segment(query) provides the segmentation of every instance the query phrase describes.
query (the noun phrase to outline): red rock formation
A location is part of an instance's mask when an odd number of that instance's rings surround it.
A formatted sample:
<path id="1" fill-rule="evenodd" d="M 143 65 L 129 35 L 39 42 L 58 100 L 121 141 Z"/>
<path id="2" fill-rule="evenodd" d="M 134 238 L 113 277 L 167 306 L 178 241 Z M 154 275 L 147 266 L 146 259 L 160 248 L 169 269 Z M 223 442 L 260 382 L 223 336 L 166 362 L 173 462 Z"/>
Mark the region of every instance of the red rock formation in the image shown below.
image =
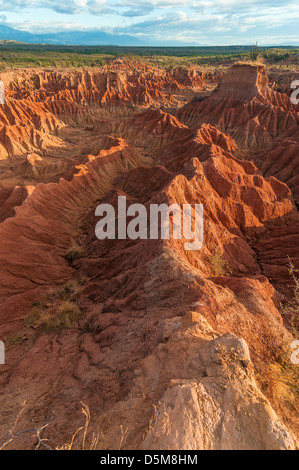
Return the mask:
<path id="1" fill-rule="evenodd" d="M 299 130 L 297 127 L 295 130 L 291 130 L 275 140 L 271 148 L 261 152 L 257 152 L 254 160 L 257 166 L 261 169 L 262 173 L 266 176 L 272 175 L 281 181 L 285 182 L 289 186 L 292 191 L 292 194 L 298 206 L 299 202 L 299 156 L 298 158 L 299 150 Z"/>
<path id="2" fill-rule="evenodd" d="M 201 100 L 195 99 L 178 111 L 177 116 L 181 121 L 193 127 L 198 127 L 203 123 L 210 123 L 222 131 L 231 135 L 242 149 L 250 149 L 262 146 L 269 146 L 274 138 L 281 135 L 290 130 L 296 130 L 299 120 L 299 115 L 288 96 L 276 92 L 268 86 L 268 81 L 265 66 L 257 66 L 245 64 L 236 64 L 222 77 L 218 89 L 208 98 Z"/>
<path id="3" fill-rule="evenodd" d="M 201 77 L 193 71 L 171 71 L 165 79 L 149 67 L 130 71 L 127 64 L 119 61 L 98 72 L 41 73 L 30 82 L 22 76 L 11 81 L 7 116 L 3 113 L 2 145 L 10 159 L 1 162 L 0 189 L 0 338 L 18 334 L 21 340 L 7 350 L 7 366 L 0 366 L 0 437 L 15 419 L 19 403 L 26 399 L 29 406 L 18 422 L 22 428 L 34 419 L 36 427 L 45 424 L 45 418 L 58 412 L 60 420 L 46 430 L 49 446 L 62 445 L 81 424 L 78 405 L 82 400 L 89 405 L 93 418 L 92 431 L 101 425 L 101 448 L 149 449 L 295 449 L 298 424 L 294 411 L 284 411 L 271 395 L 271 404 L 256 385 L 255 374 L 276 363 L 281 354 L 290 354 L 291 334 L 286 328 L 279 310 L 281 295 L 289 295 L 288 254 L 299 267 L 298 235 L 299 219 L 290 188 L 273 176 L 272 157 L 263 177 L 254 163 L 237 158 L 248 146 L 266 144 L 295 135 L 298 116 L 286 97 L 268 89 L 264 67 L 238 66 L 222 78 L 218 91 L 202 102 L 193 101 L 174 115 L 153 107 L 133 113 L 122 104 L 131 101 L 138 104 L 177 104 L 170 90 L 181 90 L 182 95 L 201 86 Z M 118 195 L 126 195 L 128 204 L 204 204 L 204 245 L 200 251 L 185 251 L 183 240 L 98 240 L 95 235 L 95 208 L 101 202 L 117 206 Z M 81 285 L 71 303 L 81 310 L 79 319 L 48 331 L 43 328 L 43 318 L 54 318 L 65 295 L 74 294 L 69 279 Z M 24 175 L 34 184 L 10 187 Z M 27 448 L 35 443 L 18 441 L 14 447 Z M 38 119 L 46 109 L 53 118 Z M 19 135 L 6 141 L 6 135 L 12 136 L 17 126 Z M 289 172 L 278 177 L 290 182 Z M 20 122 L 22 111 L 26 116 L 23 127 Z M 78 259 L 69 255 L 77 249 Z M 262 153 L 254 161 L 263 160 Z"/>

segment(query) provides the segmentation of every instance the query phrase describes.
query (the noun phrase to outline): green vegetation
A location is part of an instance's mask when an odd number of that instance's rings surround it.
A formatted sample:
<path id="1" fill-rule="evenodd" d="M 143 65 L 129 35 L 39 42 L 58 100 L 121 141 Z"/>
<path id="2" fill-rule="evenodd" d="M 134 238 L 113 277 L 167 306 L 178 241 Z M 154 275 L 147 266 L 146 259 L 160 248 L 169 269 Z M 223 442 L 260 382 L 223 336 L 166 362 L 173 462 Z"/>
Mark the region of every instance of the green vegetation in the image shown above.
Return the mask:
<path id="1" fill-rule="evenodd" d="M 237 60 L 244 60 L 256 55 L 260 58 L 271 64 L 281 63 L 286 60 L 292 59 L 294 63 L 298 64 L 298 58 L 299 48 L 293 47 L 268 48 L 260 47 L 257 51 L 250 46 L 197 47 L 131 47 L 109 46 L 68 46 L 36 45 L 16 43 L 0 43 L 0 69 L 5 70 L 13 68 L 36 67 L 100 67 L 110 63 L 116 57 L 141 61 L 165 69 L 175 66 L 184 65 L 216 66 L 229 65 Z"/>

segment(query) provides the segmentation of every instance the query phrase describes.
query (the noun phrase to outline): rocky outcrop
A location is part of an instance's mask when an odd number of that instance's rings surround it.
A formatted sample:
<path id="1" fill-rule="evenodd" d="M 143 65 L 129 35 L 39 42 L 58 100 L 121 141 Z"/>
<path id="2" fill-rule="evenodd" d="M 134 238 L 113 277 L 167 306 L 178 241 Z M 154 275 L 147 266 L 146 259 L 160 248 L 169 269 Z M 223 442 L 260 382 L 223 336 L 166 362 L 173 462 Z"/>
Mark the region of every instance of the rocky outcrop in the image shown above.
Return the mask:
<path id="1" fill-rule="evenodd" d="M 191 379 L 172 380 L 169 387 L 162 396 L 158 404 L 154 418 L 144 442 L 142 448 L 146 450 L 180 449 L 195 450 L 289 450 L 294 449 L 294 442 L 276 415 L 273 411 L 268 401 L 257 388 L 253 374 L 253 368 L 246 343 L 233 335 L 228 334 L 209 341 L 198 342 L 198 376 Z M 196 325 L 197 317 L 192 314 L 188 316 L 194 323 L 189 326 L 189 335 L 204 319 L 200 319 Z M 159 351 L 159 360 L 164 352 Z M 171 354 L 167 350 L 168 362 Z M 176 349 L 179 343 L 175 341 Z"/>
<path id="2" fill-rule="evenodd" d="M 296 131 L 299 119 L 298 111 L 288 96 L 276 92 L 268 86 L 268 80 L 265 65 L 235 64 L 222 78 L 218 87 L 212 95 L 202 100 L 195 99 L 178 111 L 177 116 L 181 121 L 190 126 L 197 127 L 204 123 L 210 123 L 223 132 L 230 134 L 242 149 L 254 149 L 261 146 L 268 147 L 274 139 L 288 131 Z"/>

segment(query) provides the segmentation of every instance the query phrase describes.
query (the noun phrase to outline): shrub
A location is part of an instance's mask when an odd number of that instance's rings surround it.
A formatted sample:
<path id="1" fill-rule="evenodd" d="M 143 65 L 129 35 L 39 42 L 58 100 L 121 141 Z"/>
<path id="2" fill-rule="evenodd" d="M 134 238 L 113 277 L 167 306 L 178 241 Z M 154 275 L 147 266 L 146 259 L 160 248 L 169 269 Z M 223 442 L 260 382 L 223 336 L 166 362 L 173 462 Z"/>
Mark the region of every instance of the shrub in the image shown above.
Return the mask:
<path id="1" fill-rule="evenodd" d="M 78 282 L 77 280 L 71 279 L 70 279 L 59 289 L 55 292 L 54 293 L 54 297 L 65 301 L 69 301 L 73 302 L 77 300 L 82 292 L 82 282 Z"/>
<path id="2" fill-rule="evenodd" d="M 66 254 L 65 257 L 71 263 L 72 263 L 85 256 L 85 250 L 83 247 L 78 245 L 79 244 L 74 243 L 69 249 Z"/>
<path id="3" fill-rule="evenodd" d="M 208 261 L 210 265 L 212 272 L 214 276 L 226 276 L 231 274 L 232 273 L 231 269 L 224 258 L 223 257 L 220 253 L 213 253 L 208 257 Z"/>
<path id="4" fill-rule="evenodd" d="M 30 79 L 33 84 L 35 88 L 38 88 L 40 84 L 40 80 L 38 75 L 37 74 L 33 74 L 30 78 Z"/>
<path id="5" fill-rule="evenodd" d="M 137 110 L 136 109 L 136 106 L 132 103 L 127 103 L 127 105 L 126 105 L 128 109 L 132 110 L 133 111 Z"/>

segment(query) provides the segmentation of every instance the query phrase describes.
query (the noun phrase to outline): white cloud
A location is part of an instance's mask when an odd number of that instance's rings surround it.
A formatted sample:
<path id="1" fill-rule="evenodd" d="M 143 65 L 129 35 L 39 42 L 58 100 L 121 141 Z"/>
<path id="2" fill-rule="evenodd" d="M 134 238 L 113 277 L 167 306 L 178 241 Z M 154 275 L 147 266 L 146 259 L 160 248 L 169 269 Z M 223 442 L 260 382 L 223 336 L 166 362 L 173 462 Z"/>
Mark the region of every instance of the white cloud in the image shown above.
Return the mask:
<path id="1" fill-rule="evenodd" d="M 47 8 L 59 13 L 75 15 L 86 11 L 93 14 L 100 14 L 103 7 L 106 3 L 106 0 L 70 0 L 66 1 L 52 0 L 14 0 L 14 2 L 4 0 L 0 0 L 0 8 L 5 11 L 10 11 L 14 12 L 17 10 L 23 10 L 27 8 L 32 8 L 36 9 Z"/>
<path id="2" fill-rule="evenodd" d="M 52 10 L 51 15 L 57 17 L 55 29 L 78 29 L 97 28 L 116 33 L 134 35 L 147 41 L 156 43 L 166 40 L 174 42 L 181 40 L 186 43 L 200 44 L 205 43 L 224 44 L 235 43 L 246 44 L 267 41 L 270 36 L 276 44 L 280 41 L 287 42 L 289 37 L 294 42 L 299 42 L 298 27 L 299 11 L 298 0 L 189 0 L 142 0 L 137 2 L 130 0 L 70 0 L 66 1 L 50 0 L 14 0 L 14 3 L 6 0 L 0 0 L 0 10 L 8 17 L 8 24 L 13 14 L 13 24 L 23 29 L 34 31 L 35 27 L 51 29 L 51 25 L 40 21 L 24 22 L 24 15 L 26 11 L 38 11 L 46 8 Z M 271 36 L 267 35 L 271 30 Z"/>

